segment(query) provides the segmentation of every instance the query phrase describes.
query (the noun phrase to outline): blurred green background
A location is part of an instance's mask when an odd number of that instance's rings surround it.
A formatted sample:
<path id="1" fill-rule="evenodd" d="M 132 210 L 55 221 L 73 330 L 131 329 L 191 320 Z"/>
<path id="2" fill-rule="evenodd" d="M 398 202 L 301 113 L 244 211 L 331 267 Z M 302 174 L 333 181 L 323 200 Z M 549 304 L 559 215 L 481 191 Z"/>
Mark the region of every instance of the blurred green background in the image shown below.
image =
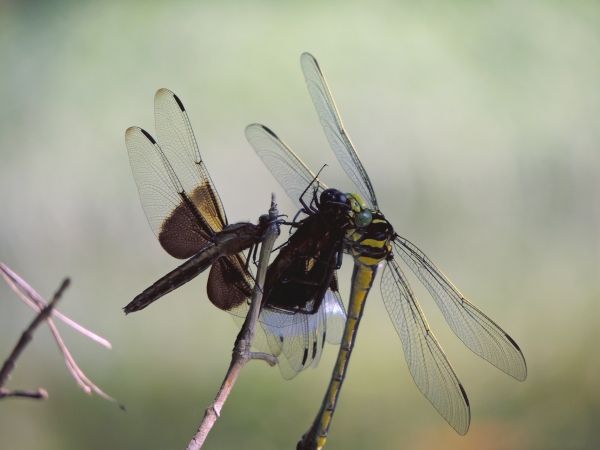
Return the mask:
<path id="1" fill-rule="evenodd" d="M 377 289 L 373 289 L 330 437 L 329 449 L 594 449 L 600 447 L 599 329 L 600 205 L 600 5 L 594 1 L 400 2 L 214 2 L 152 4 L 93 2 L 0 3 L 0 258 L 48 297 L 66 274 L 74 280 L 59 308 L 112 341 L 114 349 L 108 352 L 65 328 L 65 338 L 87 374 L 129 409 L 124 414 L 113 404 L 83 394 L 69 377 L 47 329 L 41 329 L 18 365 L 8 387 L 45 387 L 51 395 L 47 401 L 7 400 L 0 402 L 0 447 L 8 449 L 174 449 L 186 446 L 227 367 L 236 330 L 230 317 L 210 305 L 205 296 L 205 275 L 140 313 L 125 318 L 120 308 L 150 283 L 179 263 L 163 252 L 145 221 L 124 147 L 123 130 L 135 123 L 153 132 L 153 93 L 162 86 L 174 90 L 185 102 L 205 160 L 232 221 L 255 219 L 268 208 L 270 191 L 276 191 L 281 209 L 292 214 L 291 205 L 244 139 L 243 128 L 256 120 L 271 126 L 315 168 L 329 162 L 325 177 L 334 185 L 348 188 L 320 129 L 298 66 L 301 51 L 313 51 L 325 71 L 347 126 L 377 190 L 380 204 L 397 231 L 419 245 L 475 303 L 516 338 L 527 358 L 530 378 L 520 384 L 478 359 L 453 336 L 423 288 L 413 283 L 429 320 L 471 398 L 472 422 L 469 434 L 460 438 L 437 414 L 413 384 Z M 292 449 L 317 412 L 336 352 L 330 346 L 318 370 L 310 370 L 288 383 L 264 364 L 253 363 L 246 367 L 205 448 Z M 32 315 L 3 283 L 0 287 L 0 359 L 4 358 Z M 351 263 L 347 259 L 341 279 L 347 297 Z"/>

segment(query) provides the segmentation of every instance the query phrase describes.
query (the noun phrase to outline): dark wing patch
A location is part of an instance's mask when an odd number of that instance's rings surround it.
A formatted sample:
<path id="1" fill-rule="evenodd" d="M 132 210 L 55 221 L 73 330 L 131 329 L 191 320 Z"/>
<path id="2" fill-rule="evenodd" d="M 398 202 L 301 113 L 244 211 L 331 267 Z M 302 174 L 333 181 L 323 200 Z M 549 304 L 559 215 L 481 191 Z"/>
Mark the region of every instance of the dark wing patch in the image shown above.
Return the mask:
<path id="1" fill-rule="evenodd" d="M 142 205 L 151 226 L 164 249 L 173 256 L 179 258 L 188 258 L 204 247 L 214 234 L 222 230 L 228 222 L 220 199 L 200 155 L 194 134 L 186 112 L 180 99 L 167 89 L 160 89 L 155 96 L 155 118 L 158 137 L 156 141 L 148 132 L 137 127 L 132 127 L 127 130 L 125 138 L 133 173 L 139 192 Z"/>
<path id="2" fill-rule="evenodd" d="M 238 306 L 247 303 L 247 299 L 251 298 L 253 282 L 245 267 L 240 255 L 220 258 L 211 267 L 207 284 L 207 293 L 210 300 L 214 305 L 223 310 L 229 311 Z"/>
<path id="3" fill-rule="evenodd" d="M 201 218 L 198 211 L 183 188 L 172 166 L 159 145 L 148 132 L 138 127 L 130 127 L 126 132 L 125 139 L 132 170 L 138 189 L 141 203 L 152 229 L 157 236 L 161 245 L 172 256 L 183 259 L 191 256 L 207 245 L 213 232 Z"/>
<path id="4" fill-rule="evenodd" d="M 226 215 L 220 199 L 204 162 L 201 157 L 198 145 L 188 116 L 181 101 L 173 92 L 163 88 L 157 91 L 155 98 L 155 120 L 158 142 L 178 177 L 184 190 L 214 233 L 222 230 L 227 223 Z"/>

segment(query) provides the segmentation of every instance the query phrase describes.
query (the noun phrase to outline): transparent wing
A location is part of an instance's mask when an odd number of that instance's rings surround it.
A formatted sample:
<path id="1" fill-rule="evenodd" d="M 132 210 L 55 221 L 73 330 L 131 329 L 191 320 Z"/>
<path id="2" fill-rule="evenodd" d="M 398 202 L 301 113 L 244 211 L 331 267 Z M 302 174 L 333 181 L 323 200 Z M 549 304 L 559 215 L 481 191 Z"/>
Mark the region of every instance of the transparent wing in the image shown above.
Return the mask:
<path id="1" fill-rule="evenodd" d="M 309 367 L 316 367 L 320 359 L 325 342 L 339 343 L 343 330 L 343 326 L 339 327 L 340 323 L 345 323 L 345 311 L 342 304 L 332 291 L 328 290 L 325 295 L 322 304 L 317 313 L 311 315 L 305 314 L 297 314 L 293 315 L 264 310 L 261 314 L 261 322 L 271 352 L 278 357 L 278 362 L 282 376 L 286 379 L 291 379 L 301 371 Z"/>
<path id="2" fill-rule="evenodd" d="M 467 300 L 420 249 L 407 240 L 401 237 L 397 237 L 394 243 L 397 255 L 401 257 L 427 289 L 440 309 L 446 321 L 454 332 L 469 349 L 501 370 L 520 381 L 526 380 L 527 372 L 526 362 L 520 348 L 512 338 L 493 321 Z"/>
<path id="3" fill-rule="evenodd" d="M 161 148 L 149 133 L 138 127 L 130 127 L 125 134 L 125 139 L 131 167 L 138 189 L 141 202 L 150 225 L 165 250 L 174 257 L 185 258 L 193 255 L 208 243 L 212 230 L 206 226 L 204 222 L 198 220 L 198 213 L 194 206 L 185 200 L 185 191 L 173 168 Z"/>
<path id="4" fill-rule="evenodd" d="M 366 171 L 363 166 L 345 129 L 336 107 L 334 100 L 319 66 L 315 58 L 310 53 L 302 53 L 301 58 L 301 65 L 309 92 L 328 141 L 340 164 L 346 173 L 355 185 L 361 195 L 371 208 L 378 210 L 378 206 L 374 190 Z"/>
<path id="5" fill-rule="evenodd" d="M 315 175 L 287 145 L 271 130 L 265 126 L 260 124 L 252 124 L 246 127 L 245 133 L 248 141 L 254 149 L 257 154 L 285 191 L 290 199 L 294 202 L 298 209 L 302 208 L 300 199 L 309 184 L 315 180 Z M 313 192 L 310 188 L 305 194 L 304 199 L 309 203 Z M 317 179 L 315 183 L 318 183 L 318 190 L 321 191 L 327 188 L 324 184 Z"/>
<path id="6" fill-rule="evenodd" d="M 464 435 L 468 430 L 470 422 L 470 409 L 467 395 L 435 337 L 430 330 L 403 273 L 394 260 L 389 260 L 386 265 L 381 280 L 381 289 L 384 303 L 394 326 L 401 339 L 407 364 L 417 386 L 445 420 L 460 434 Z"/>
<path id="7" fill-rule="evenodd" d="M 272 354 L 278 358 L 278 363 L 282 376 L 286 379 L 291 379 L 304 369 L 317 366 L 321 356 L 325 342 L 338 345 L 341 340 L 346 318 L 345 308 L 338 293 L 328 289 L 325 295 L 322 304 L 317 313 L 313 314 L 291 314 L 268 309 L 262 309 L 259 320 L 261 325 L 252 346 L 260 351 Z M 243 322 L 249 306 L 245 304 L 230 311 L 239 325 Z"/>
<path id="8" fill-rule="evenodd" d="M 154 101 L 155 105 L 155 124 L 157 132 L 157 139 L 164 154 L 172 166 L 180 181 L 182 188 L 208 225 L 215 232 L 222 230 L 227 223 L 226 215 L 221 201 L 199 152 L 198 146 L 186 111 L 180 99 L 171 91 L 163 88 L 156 92 Z"/>
<path id="9" fill-rule="evenodd" d="M 337 290 L 335 291 L 330 289 L 325 292 L 324 305 L 326 317 L 326 341 L 331 344 L 335 345 L 339 345 L 342 339 L 347 317 L 347 314 L 340 294 Z"/>

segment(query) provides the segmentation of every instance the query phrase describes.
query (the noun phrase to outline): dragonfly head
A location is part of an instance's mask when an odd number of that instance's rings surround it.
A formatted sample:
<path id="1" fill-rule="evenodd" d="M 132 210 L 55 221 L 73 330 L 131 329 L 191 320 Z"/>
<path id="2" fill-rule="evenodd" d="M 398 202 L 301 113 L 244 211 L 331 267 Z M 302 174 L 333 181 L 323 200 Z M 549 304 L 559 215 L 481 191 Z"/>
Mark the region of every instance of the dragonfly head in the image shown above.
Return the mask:
<path id="1" fill-rule="evenodd" d="M 366 227 L 372 223 L 373 217 L 373 213 L 368 207 L 366 203 L 361 196 L 355 193 L 346 193 L 351 210 L 353 214 L 354 224 L 358 230 Z"/>
<path id="2" fill-rule="evenodd" d="M 350 209 L 349 202 L 347 195 L 336 189 L 330 188 L 325 190 L 320 194 L 319 205 L 322 208 L 331 208 L 329 207 L 337 208 Z"/>

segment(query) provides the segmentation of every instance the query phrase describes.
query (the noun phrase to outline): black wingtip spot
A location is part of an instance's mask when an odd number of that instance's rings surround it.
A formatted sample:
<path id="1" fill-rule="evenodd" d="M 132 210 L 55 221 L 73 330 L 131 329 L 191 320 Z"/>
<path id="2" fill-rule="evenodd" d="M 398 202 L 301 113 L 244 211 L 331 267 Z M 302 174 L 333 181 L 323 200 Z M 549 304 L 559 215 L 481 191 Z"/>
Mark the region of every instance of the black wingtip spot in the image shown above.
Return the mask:
<path id="1" fill-rule="evenodd" d="M 272 130 L 267 127 L 263 125 L 259 125 L 263 128 L 262 129 L 275 138 L 279 138 L 277 136 Z"/>
<path id="2" fill-rule="evenodd" d="M 510 341 L 513 346 L 521 352 L 521 350 L 517 343 L 507 334 L 505 332 L 505 337 Z"/>
<path id="3" fill-rule="evenodd" d="M 305 348 L 304 351 L 303 357 L 301 365 L 304 366 L 307 360 L 308 356 L 308 348 Z"/>
<path id="4" fill-rule="evenodd" d="M 319 73 L 320 73 L 322 77 L 323 75 L 322 71 L 317 60 L 312 54 L 308 52 L 304 52 L 302 56 L 308 59 L 312 62 Z"/>
<path id="5" fill-rule="evenodd" d="M 468 397 L 464 388 L 461 383 L 459 383 L 459 387 L 460 389 L 467 406 L 468 407 L 470 407 L 470 403 Z"/>
<path id="6" fill-rule="evenodd" d="M 183 104 L 179 98 L 176 94 L 173 94 L 173 96 L 179 107 L 182 112 L 186 111 L 183 105 Z"/>
<path id="7" fill-rule="evenodd" d="M 156 142 L 152 136 L 145 130 L 144 129 L 140 129 L 141 131 L 144 135 L 152 144 L 156 144 Z"/>
<path id="8" fill-rule="evenodd" d="M 323 73 L 317 60 L 311 55 L 312 60 L 318 72 L 323 76 Z"/>

